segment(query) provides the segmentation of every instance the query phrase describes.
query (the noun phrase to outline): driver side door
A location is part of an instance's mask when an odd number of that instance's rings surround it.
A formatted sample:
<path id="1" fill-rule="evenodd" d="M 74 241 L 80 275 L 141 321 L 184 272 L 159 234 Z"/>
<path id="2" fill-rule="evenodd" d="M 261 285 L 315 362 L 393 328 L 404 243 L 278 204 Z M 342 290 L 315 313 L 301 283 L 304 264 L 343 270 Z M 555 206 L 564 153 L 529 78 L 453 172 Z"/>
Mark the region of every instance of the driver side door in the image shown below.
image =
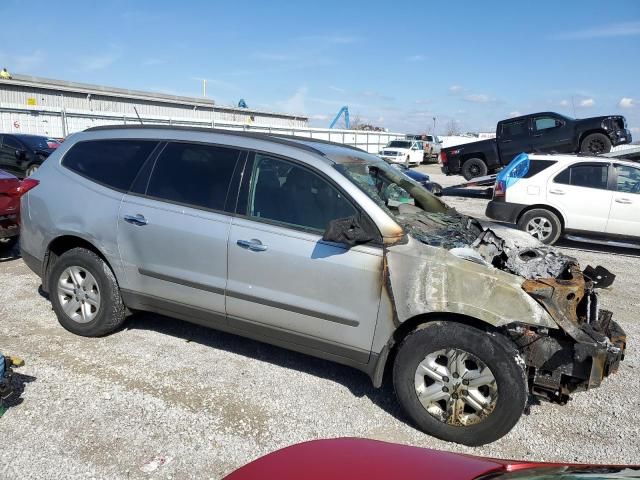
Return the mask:
<path id="1" fill-rule="evenodd" d="M 228 248 L 228 279 L 226 293 L 226 306 L 229 324 L 233 328 L 261 334 L 295 349 L 312 352 L 320 351 L 361 363 L 368 362 L 381 294 L 383 255 L 381 246 L 361 245 L 350 247 L 321 240 L 329 220 L 352 216 L 359 210 L 327 177 L 297 162 L 256 153 L 245 171 L 236 214 L 231 224 Z"/>

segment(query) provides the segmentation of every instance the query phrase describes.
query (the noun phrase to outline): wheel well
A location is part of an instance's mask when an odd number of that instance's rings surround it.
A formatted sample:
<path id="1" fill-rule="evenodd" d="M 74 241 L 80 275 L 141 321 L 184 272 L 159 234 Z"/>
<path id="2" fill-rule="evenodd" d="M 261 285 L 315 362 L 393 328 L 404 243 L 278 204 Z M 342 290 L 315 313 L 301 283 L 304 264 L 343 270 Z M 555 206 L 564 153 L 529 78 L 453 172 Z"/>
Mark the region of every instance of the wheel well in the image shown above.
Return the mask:
<path id="1" fill-rule="evenodd" d="M 45 253 L 43 270 L 42 287 L 45 292 L 48 292 L 48 282 L 49 284 L 48 274 L 50 270 L 60 256 L 66 252 L 74 248 L 83 248 L 92 251 L 102 258 L 103 261 L 111 268 L 106 258 L 98 248 L 88 241 L 73 235 L 65 235 L 56 238 L 51 241 Z"/>
<path id="2" fill-rule="evenodd" d="M 606 131 L 602 129 L 594 129 L 585 132 L 581 134 L 580 138 L 578 144 L 579 149 L 584 139 L 589 135 L 596 133 L 604 134 L 608 139 L 608 135 Z"/>
<path id="3" fill-rule="evenodd" d="M 565 221 L 563 215 L 555 208 L 548 205 L 540 204 L 535 205 L 531 205 L 526 207 L 525 209 L 521 211 L 516 220 L 516 223 L 519 222 L 522 217 L 525 213 L 534 209 L 540 209 L 547 210 L 555 214 L 559 219 L 563 230 L 565 227 Z"/>
<path id="4" fill-rule="evenodd" d="M 388 355 L 385 362 L 383 376 L 379 377 L 380 383 L 388 375 L 388 371 L 392 368 L 398 348 L 402 342 L 408 335 L 422 326 L 435 321 L 445 321 L 458 323 L 470 326 L 486 332 L 496 331 L 497 329 L 491 325 L 476 318 L 460 314 L 448 312 L 432 312 L 426 314 L 418 315 L 403 322 L 393 333 Z"/>
<path id="5" fill-rule="evenodd" d="M 461 164 L 463 164 L 468 160 L 473 158 L 477 158 L 481 160 L 486 163 L 486 158 L 484 154 L 482 153 L 479 153 L 475 154 L 468 154 L 463 156 L 461 160 Z"/>

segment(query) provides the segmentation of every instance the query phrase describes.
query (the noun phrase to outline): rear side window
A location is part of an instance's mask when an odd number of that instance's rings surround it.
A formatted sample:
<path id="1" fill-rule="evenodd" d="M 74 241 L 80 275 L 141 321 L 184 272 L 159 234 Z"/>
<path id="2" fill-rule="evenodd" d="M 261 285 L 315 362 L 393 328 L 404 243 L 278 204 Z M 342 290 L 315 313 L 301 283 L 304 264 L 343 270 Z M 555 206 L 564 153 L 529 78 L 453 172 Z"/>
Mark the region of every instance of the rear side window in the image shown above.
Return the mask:
<path id="1" fill-rule="evenodd" d="M 216 210 L 224 210 L 227 195 L 236 164 L 242 152 L 236 149 L 208 145 L 185 143 L 171 143 L 162 151 L 157 160 L 150 178 L 146 194 L 152 197 L 172 202 L 200 208 Z"/>
<path id="2" fill-rule="evenodd" d="M 557 183 L 589 188 L 603 189 L 607 189 L 608 179 L 608 163 L 601 165 L 576 165 L 566 169 L 555 177 L 554 181 Z"/>
<path id="3" fill-rule="evenodd" d="M 508 138 L 515 137 L 528 136 L 528 130 L 527 119 L 520 120 L 502 123 L 502 136 Z"/>
<path id="4" fill-rule="evenodd" d="M 157 145 L 157 141 L 137 140 L 96 140 L 77 143 L 66 153 L 62 161 L 63 166 L 83 176 L 103 185 L 122 191 L 128 190 L 139 169 Z"/>
<path id="5" fill-rule="evenodd" d="M 530 159 L 529 169 L 523 177 L 524 178 L 529 178 L 534 176 L 556 163 L 556 161 L 550 160 L 542 160 Z"/>

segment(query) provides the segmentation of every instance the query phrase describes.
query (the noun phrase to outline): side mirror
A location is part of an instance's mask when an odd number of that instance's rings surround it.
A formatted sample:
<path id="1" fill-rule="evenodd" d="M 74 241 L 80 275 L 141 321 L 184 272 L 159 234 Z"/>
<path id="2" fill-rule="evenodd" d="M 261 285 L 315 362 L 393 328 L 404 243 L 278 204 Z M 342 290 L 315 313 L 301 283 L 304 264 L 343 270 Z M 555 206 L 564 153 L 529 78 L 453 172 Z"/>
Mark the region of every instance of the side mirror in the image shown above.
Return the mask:
<path id="1" fill-rule="evenodd" d="M 366 243 L 375 239 L 375 235 L 371 233 L 375 227 L 371 223 L 368 219 L 359 214 L 350 217 L 339 219 L 335 219 L 330 221 L 326 229 L 322 238 L 325 241 L 345 244 L 351 247 L 358 244 Z"/>

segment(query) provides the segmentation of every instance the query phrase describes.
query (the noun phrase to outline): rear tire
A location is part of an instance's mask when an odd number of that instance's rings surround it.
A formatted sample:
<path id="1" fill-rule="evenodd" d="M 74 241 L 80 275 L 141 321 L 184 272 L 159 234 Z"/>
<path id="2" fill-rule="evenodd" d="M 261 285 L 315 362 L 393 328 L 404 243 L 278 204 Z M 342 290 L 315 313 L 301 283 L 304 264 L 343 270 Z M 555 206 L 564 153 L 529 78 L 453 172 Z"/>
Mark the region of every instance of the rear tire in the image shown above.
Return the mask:
<path id="1" fill-rule="evenodd" d="M 103 336 L 116 330 L 124 321 L 126 317 L 126 311 L 115 276 L 104 260 L 94 252 L 84 248 L 75 248 L 62 254 L 53 266 L 49 276 L 50 296 L 53 308 L 61 325 L 67 330 L 78 335 L 90 337 Z"/>
<path id="2" fill-rule="evenodd" d="M 463 176 L 466 180 L 470 180 L 477 177 L 481 177 L 487 175 L 488 168 L 486 164 L 482 159 L 478 158 L 470 158 L 465 161 L 462 166 L 461 172 Z"/>
<path id="3" fill-rule="evenodd" d="M 593 133 L 585 137 L 581 143 L 580 152 L 586 154 L 593 155 L 597 155 L 610 152 L 612 147 L 611 140 L 605 134 L 599 133 Z"/>
<path id="4" fill-rule="evenodd" d="M 477 446 L 495 441 L 509 432 L 518 421 L 525 407 L 528 396 L 527 378 L 515 345 L 501 334 L 491 334 L 473 327 L 452 322 L 438 321 L 429 323 L 408 335 L 399 346 L 393 369 L 393 382 L 397 397 L 404 411 L 421 430 L 428 434 L 441 439 L 471 446 Z"/>
<path id="5" fill-rule="evenodd" d="M 551 245 L 555 243 L 560 237 L 562 233 L 562 223 L 555 213 L 545 209 L 533 209 L 524 213 L 518 221 L 517 225 L 519 229 L 530 234 L 544 244 Z"/>

